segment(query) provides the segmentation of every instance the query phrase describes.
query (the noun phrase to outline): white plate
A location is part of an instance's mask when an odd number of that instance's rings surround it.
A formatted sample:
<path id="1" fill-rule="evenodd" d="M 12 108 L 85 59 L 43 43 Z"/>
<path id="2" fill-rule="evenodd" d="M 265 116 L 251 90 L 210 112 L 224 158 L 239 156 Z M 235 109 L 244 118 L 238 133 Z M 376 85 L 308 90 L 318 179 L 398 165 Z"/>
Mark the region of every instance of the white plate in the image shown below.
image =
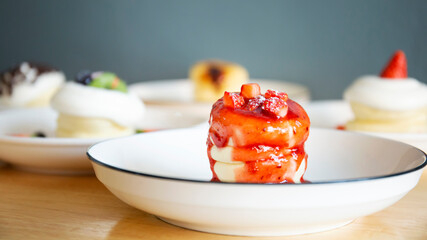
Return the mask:
<path id="1" fill-rule="evenodd" d="M 395 203 L 416 185 L 426 163 L 426 155 L 414 147 L 402 143 L 361 134 L 327 129 L 312 129 L 306 148 L 309 157 L 308 168 L 305 178 L 312 182 L 301 184 L 259 184 L 225 183 L 210 182 L 211 176 L 206 150 L 207 127 L 198 128 L 162 131 L 105 141 L 94 145 L 88 151 L 88 155 L 92 162 L 97 177 L 112 193 L 127 204 L 157 216 L 167 222 L 186 228 L 213 233 L 254 236 L 263 236 L 301 234 L 322 231 L 345 225 L 356 218 L 377 212 Z"/>
<path id="2" fill-rule="evenodd" d="M 344 125 L 348 121 L 354 118 L 354 115 L 349 104 L 342 100 L 326 100 L 324 101 L 314 101 L 308 104 L 305 108 L 310 118 L 312 127 L 332 128 L 336 129 L 337 126 Z M 419 148 L 425 152 L 427 152 L 427 133 L 389 133 L 369 132 L 365 132 L 359 131 L 362 133 L 376 136 L 390 139 L 400 141 L 414 146 Z"/>
<path id="3" fill-rule="evenodd" d="M 85 154 L 88 147 L 93 144 L 103 139 L 56 138 L 54 137 L 54 133 L 56 126 L 57 113 L 49 108 L 39 108 L 37 109 L 20 109 L 8 110 L 0 112 L 0 160 L 11 164 L 15 167 L 21 169 L 35 172 L 59 174 L 82 174 L 93 173 L 92 167 Z M 143 129 L 154 129 L 158 130 L 162 129 L 187 127 L 199 124 L 205 120 L 189 115 L 185 115 L 172 109 L 147 107 L 145 118 L 140 127 Z M 23 133 L 29 134 L 39 131 L 47 134 L 48 138 L 15 137 L 10 134 Z"/>
<path id="4" fill-rule="evenodd" d="M 172 80 L 163 80 L 142 82 L 133 84 L 129 86 L 129 90 L 139 96 L 144 102 L 153 103 L 194 103 L 194 87 L 192 83 L 189 79 L 174 79 Z M 269 89 L 273 89 L 287 92 L 290 98 L 298 102 L 305 103 L 310 101 L 310 93 L 307 88 L 299 84 L 275 80 L 251 79 L 250 82 L 254 82 L 259 84 L 263 92 Z"/>

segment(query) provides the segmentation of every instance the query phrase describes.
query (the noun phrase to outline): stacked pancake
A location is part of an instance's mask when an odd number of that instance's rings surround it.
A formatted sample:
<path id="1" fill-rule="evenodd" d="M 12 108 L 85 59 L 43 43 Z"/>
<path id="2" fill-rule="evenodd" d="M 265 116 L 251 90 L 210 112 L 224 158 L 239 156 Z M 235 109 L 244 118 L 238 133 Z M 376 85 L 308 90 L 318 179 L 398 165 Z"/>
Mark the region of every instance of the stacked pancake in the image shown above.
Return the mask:
<path id="1" fill-rule="evenodd" d="M 209 158 L 213 175 L 213 181 L 255 183 L 296 183 L 301 182 L 306 169 L 307 154 L 304 149 L 304 144 L 308 136 L 310 121 L 304 109 L 297 103 L 289 99 L 286 93 L 272 90 L 268 90 L 263 96 L 260 92 L 260 87 L 256 84 L 246 84 L 241 87 L 241 92 L 225 92 L 224 96 L 214 104 L 211 112 L 209 134 L 207 141 Z"/>

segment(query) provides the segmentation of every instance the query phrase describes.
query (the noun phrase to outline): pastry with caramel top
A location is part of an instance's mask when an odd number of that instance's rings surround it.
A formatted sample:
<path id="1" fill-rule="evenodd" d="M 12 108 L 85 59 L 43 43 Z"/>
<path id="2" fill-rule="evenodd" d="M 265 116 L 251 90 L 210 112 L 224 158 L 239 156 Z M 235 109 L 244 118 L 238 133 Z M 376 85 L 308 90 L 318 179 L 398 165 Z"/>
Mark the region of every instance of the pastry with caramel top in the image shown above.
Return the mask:
<path id="1" fill-rule="evenodd" d="M 208 60 L 196 63 L 190 70 L 189 76 L 194 85 L 194 91 L 195 100 L 199 102 L 214 102 L 224 94 L 224 91 L 234 92 L 235 91 L 239 91 L 241 85 L 248 81 L 249 75 L 245 68 L 235 63 L 218 60 Z"/>

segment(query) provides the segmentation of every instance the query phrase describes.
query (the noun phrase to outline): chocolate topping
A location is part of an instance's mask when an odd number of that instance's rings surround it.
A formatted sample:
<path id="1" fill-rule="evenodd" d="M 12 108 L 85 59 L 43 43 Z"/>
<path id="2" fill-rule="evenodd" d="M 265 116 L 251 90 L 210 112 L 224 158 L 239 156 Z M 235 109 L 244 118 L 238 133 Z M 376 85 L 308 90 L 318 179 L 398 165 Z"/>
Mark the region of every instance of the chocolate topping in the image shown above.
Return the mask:
<path id="1" fill-rule="evenodd" d="M 208 74 L 212 81 L 214 83 L 218 85 L 219 85 L 224 78 L 224 73 L 221 69 L 221 68 L 215 65 L 211 65 L 208 70 Z"/>
<path id="2" fill-rule="evenodd" d="M 33 83 L 36 81 L 37 77 L 44 73 L 55 71 L 57 70 L 53 68 L 42 64 L 34 63 L 24 62 L 16 66 L 3 71 L 0 74 L 0 95 L 11 95 L 13 91 L 13 87 L 17 84 L 24 82 Z"/>

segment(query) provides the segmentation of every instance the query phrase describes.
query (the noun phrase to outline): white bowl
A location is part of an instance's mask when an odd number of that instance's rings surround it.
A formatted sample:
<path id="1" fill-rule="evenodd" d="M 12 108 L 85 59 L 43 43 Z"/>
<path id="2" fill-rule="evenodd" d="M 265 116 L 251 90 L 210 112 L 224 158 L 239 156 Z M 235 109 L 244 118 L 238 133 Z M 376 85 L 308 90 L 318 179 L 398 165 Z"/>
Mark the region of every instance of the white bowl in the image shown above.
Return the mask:
<path id="1" fill-rule="evenodd" d="M 84 174 L 93 173 L 92 167 L 86 156 L 86 151 L 89 146 L 104 139 L 57 138 L 53 137 L 56 126 L 57 113 L 49 108 L 38 108 L 36 109 L 21 109 L 7 110 L 0 112 L 0 160 L 12 164 L 14 167 L 29 171 L 44 173 L 61 174 Z M 145 118 L 140 127 L 144 129 L 165 129 L 172 128 L 187 127 L 199 124 L 204 120 L 202 119 L 170 110 L 148 107 Z M 12 134 L 22 133 L 30 134 L 40 131 L 46 134 L 47 138 L 21 137 L 12 136 Z"/>
<path id="2" fill-rule="evenodd" d="M 259 236 L 287 235 L 308 233 L 322 231 L 342 226 L 358 218 L 381 210 L 395 203 L 416 185 L 426 163 L 426 155 L 414 147 L 402 143 L 361 134 L 325 129 L 312 129 L 306 148 L 309 156 L 308 167 L 305 177 L 311 183 L 297 184 L 259 184 L 225 183 L 210 182 L 211 176 L 206 150 L 207 127 L 162 131 L 105 141 L 94 145 L 88 151 L 88 155 L 92 162 L 97 178 L 115 195 L 127 204 L 157 216 L 166 222 L 186 228 L 207 232 L 236 235 Z"/>
<path id="3" fill-rule="evenodd" d="M 347 102 L 340 100 L 327 100 L 323 101 L 315 101 L 308 104 L 305 108 L 310 118 L 311 122 L 311 126 L 315 127 L 328 128 L 336 128 L 341 125 L 345 125 L 345 123 L 354 118 L 354 115 L 349 104 Z M 425 152 L 427 152 L 427 133 L 390 133 L 372 132 L 358 131 L 358 132 L 399 141 L 412 145 L 419 148 Z"/>

